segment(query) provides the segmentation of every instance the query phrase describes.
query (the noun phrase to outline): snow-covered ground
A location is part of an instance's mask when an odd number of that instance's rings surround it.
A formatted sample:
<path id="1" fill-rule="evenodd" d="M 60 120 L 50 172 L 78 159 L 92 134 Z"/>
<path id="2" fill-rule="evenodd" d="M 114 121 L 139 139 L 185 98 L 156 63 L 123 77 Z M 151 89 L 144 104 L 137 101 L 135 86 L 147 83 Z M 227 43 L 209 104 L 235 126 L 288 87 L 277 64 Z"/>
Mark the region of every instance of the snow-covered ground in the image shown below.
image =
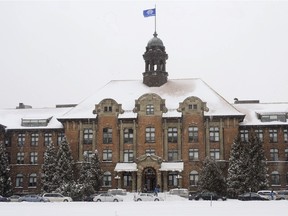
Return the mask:
<path id="1" fill-rule="evenodd" d="M 177 196 L 164 193 L 158 195 L 163 197 L 166 201 L 154 202 L 133 202 L 133 193 L 131 193 L 124 197 L 124 202 L 113 203 L 85 202 L 57 203 L 17 203 L 13 202 L 7 203 L 0 203 L 0 215 L 11 216 L 19 215 L 24 216 L 38 215 L 43 216 L 98 216 L 147 216 L 193 216 L 244 216 L 286 216 L 288 211 L 288 201 L 240 201 L 236 200 L 218 201 L 188 201 L 188 199 L 184 199 Z"/>

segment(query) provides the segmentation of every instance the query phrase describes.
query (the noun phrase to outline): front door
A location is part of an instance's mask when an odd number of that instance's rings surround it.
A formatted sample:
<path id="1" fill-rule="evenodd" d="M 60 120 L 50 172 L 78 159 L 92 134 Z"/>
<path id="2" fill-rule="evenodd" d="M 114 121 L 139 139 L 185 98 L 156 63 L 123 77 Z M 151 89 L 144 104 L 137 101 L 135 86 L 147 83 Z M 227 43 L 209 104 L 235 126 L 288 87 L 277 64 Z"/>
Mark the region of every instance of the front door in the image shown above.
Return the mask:
<path id="1" fill-rule="evenodd" d="M 157 180 L 156 173 L 155 169 L 150 167 L 148 167 L 143 170 L 143 182 L 142 180 L 143 184 L 143 191 L 148 192 L 153 192 L 155 187 L 156 187 Z"/>

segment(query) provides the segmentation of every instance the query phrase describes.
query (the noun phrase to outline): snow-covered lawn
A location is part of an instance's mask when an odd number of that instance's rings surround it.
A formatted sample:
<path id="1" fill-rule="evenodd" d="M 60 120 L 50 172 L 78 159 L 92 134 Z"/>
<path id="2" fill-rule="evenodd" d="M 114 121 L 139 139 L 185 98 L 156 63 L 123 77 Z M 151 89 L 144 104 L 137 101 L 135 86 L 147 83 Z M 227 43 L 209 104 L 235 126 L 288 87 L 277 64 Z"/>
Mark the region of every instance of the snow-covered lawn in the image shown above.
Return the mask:
<path id="1" fill-rule="evenodd" d="M 123 197 L 125 202 L 113 203 L 85 202 L 57 203 L 0 203 L 0 215 L 14 216 L 18 215 L 25 216 L 37 215 L 44 216 L 115 216 L 140 216 L 144 215 L 153 216 L 193 216 L 191 215 L 200 216 L 275 216 L 288 215 L 288 201 L 240 201 L 236 200 L 220 201 L 188 201 L 177 196 L 161 193 L 160 196 L 164 197 L 165 201 L 155 202 L 133 202 L 133 193 Z"/>

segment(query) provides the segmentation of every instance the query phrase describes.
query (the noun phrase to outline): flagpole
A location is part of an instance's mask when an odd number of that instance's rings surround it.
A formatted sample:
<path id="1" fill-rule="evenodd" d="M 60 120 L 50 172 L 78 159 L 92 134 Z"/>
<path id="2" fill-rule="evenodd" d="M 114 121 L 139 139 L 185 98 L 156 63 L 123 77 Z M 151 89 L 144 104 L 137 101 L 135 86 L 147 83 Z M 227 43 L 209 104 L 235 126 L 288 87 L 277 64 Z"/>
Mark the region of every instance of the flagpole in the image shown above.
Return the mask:
<path id="1" fill-rule="evenodd" d="M 156 3 L 155 6 L 155 34 L 156 32 L 156 14 L 157 16 L 156 7 Z"/>

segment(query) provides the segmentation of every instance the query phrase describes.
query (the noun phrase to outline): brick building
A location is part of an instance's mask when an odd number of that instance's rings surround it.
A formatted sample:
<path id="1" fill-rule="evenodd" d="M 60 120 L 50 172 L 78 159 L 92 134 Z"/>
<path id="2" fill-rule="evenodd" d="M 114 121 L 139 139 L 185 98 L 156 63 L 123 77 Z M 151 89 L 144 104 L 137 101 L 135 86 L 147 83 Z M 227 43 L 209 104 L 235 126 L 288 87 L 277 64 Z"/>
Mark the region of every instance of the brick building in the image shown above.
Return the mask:
<path id="1" fill-rule="evenodd" d="M 201 79 L 168 79 L 168 73 L 166 69 L 166 61 L 168 57 L 162 40 L 155 33 L 147 45 L 144 55 L 145 66 L 142 80 L 120 80 L 112 81 L 100 89 L 93 95 L 76 105 L 66 106 L 57 106 L 56 108 L 36 109 L 21 104 L 15 109 L 0 109 L 0 138 L 6 145 L 12 170 L 12 180 L 15 193 L 33 193 L 40 192 L 40 173 L 43 156 L 46 147 L 50 142 L 59 143 L 65 135 L 71 146 L 73 157 L 76 162 L 82 162 L 84 153 L 90 155 L 97 150 L 101 161 L 104 174 L 102 190 L 118 187 L 133 191 L 145 189 L 153 190 L 156 185 L 160 185 L 161 190 L 165 191 L 179 186 L 192 190 L 196 189 L 200 171 L 204 158 L 208 156 L 215 158 L 225 173 L 227 169 L 231 146 L 236 135 L 240 133 L 242 139 L 247 139 L 249 131 L 255 130 L 263 142 L 269 169 L 269 177 L 271 188 L 285 188 L 288 183 L 288 166 L 287 162 L 288 154 L 287 122 L 288 103 L 262 104 L 258 101 L 243 101 L 235 100 L 234 104 L 229 103 Z"/>

